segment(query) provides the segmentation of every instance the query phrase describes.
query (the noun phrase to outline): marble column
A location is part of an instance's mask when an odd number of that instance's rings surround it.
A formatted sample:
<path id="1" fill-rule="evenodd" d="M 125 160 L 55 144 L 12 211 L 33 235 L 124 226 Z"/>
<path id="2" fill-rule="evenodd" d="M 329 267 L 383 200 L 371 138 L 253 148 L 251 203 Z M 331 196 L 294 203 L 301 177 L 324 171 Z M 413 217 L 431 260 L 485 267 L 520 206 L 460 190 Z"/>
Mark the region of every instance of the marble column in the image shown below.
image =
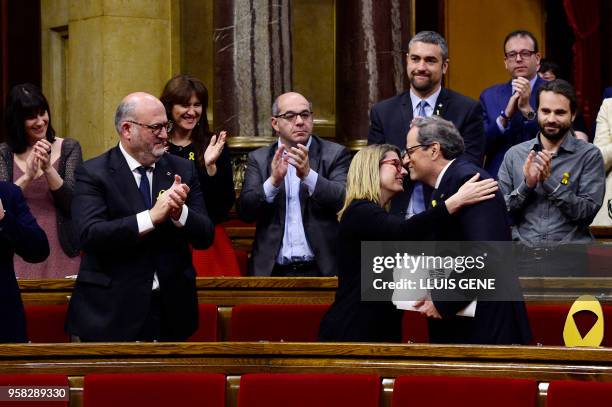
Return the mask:
<path id="1" fill-rule="evenodd" d="M 405 51 L 410 35 L 410 2 L 398 0 L 338 0 L 336 7 L 337 11 L 337 103 L 337 139 L 348 144 L 363 144 L 359 140 L 366 140 L 369 123 L 369 112 L 372 105 L 379 101 L 393 96 L 409 88 L 405 72 Z"/>
<path id="2" fill-rule="evenodd" d="M 272 132 L 269 121 L 272 103 L 275 97 L 284 92 L 291 90 L 292 79 L 291 18 L 290 0 L 216 0 L 214 6 L 214 59 L 215 65 L 214 88 L 214 114 L 215 130 L 226 129 L 231 136 L 254 137 L 271 136 Z"/>
<path id="3" fill-rule="evenodd" d="M 177 15 L 177 4 L 171 0 L 90 0 L 86 2 L 78 0 L 69 0 L 67 67 L 66 71 L 68 130 L 66 135 L 80 140 L 86 158 L 99 154 L 117 143 L 118 139 L 114 125 L 114 114 L 117 106 L 124 96 L 135 91 L 144 91 L 158 96 L 167 80 L 172 76 L 172 70 L 179 55 L 173 36 L 172 24 Z"/>

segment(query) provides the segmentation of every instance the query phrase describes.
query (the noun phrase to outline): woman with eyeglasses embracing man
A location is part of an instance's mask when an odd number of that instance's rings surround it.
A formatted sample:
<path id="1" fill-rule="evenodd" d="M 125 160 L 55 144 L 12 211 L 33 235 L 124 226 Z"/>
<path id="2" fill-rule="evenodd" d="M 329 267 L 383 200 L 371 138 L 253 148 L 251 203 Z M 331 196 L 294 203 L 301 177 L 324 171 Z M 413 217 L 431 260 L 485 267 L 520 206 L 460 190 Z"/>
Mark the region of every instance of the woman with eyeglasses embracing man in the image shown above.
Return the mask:
<path id="1" fill-rule="evenodd" d="M 352 161 L 348 172 L 345 202 L 338 215 L 340 224 L 337 252 L 339 285 L 334 302 L 322 320 L 319 335 L 321 341 L 388 342 L 401 342 L 402 311 L 397 309 L 390 301 L 361 302 L 360 254 L 362 241 L 420 240 L 433 229 L 444 226 L 446 220 L 464 206 L 492 198 L 497 188 L 497 183 L 491 179 L 477 181 L 478 175 L 470 179 L 453 195 L 435 207 L 407 219 L 387 213 L 390 202 L 395 195 L 403 190 L 403 178 L 407 175 L 399 149 L 390 144 L 368 146 L 357 153 Z"/>

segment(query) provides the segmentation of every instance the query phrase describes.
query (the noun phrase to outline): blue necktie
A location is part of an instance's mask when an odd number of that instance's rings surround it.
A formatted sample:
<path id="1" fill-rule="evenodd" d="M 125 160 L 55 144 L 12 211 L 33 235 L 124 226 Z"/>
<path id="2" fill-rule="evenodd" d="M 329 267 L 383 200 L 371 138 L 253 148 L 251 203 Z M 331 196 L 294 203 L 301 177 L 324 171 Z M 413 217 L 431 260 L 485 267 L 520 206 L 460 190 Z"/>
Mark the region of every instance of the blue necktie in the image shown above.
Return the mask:
<path id="1" fill-rule="evenodd" d="M 425 108 L 429 106 L 428 102 L 425 100 L 421 100 L 418 105 L 417 108 L 417 115 L 423 117 L 428 117 L 428 115 L 426 113 Z"/>
<path id="2" fill-rule="evenodd" d="M 423 184 L 420 182 L 415 182 L 411 197 L 412 207 L 412 213 L 417 214 L 422 212 L 426 210 L 426 208 L 423 190 Z M 426 113 L 425 108 L 430 105 L 426 100 L 421 100 L 417 106 L 417 115 L 423 117 L 429 117 Z"/>
<path id="3" fill-rule="evenodd" d="M 141 166 L 136 169 L 140 172 L 141 178 L 139 188 L 141 194 L 143 198 L 146 208 L 149 209 L 151 208 L 151 195 L 150 184 L 148 179 L 147 174 L 148 167 Z"/>

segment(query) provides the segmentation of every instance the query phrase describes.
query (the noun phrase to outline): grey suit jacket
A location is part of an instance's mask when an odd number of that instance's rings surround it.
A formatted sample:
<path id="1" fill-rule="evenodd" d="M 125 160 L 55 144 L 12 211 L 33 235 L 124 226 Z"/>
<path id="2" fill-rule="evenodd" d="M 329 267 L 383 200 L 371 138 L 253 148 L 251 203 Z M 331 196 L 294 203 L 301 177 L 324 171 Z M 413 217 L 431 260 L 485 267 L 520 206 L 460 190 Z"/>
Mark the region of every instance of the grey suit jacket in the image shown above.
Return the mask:
<path id="1" fill-rule="evenodd" d="M 312 135 L 312 141 L 309 152 L 310 168 L 318 173 L 318 177 L 314 192 L 310 197 L 305 184 L 300 187 L 300 199 L 302 216 L 306 237 L 315 255 L 319 269 L 324 276 L 332 276 L 337 274 L 335 251 L 338 230 L 337 213 L 341 208 L 344 200 L 346 179 L 351 157 L 347 149 L 340 145 Z M 271 173 L 271 162 L 277 146 L 277 141 L 269 146 L 260 148 L 249 153 L 243 187 L 237 205 L 238 216 L 246 222 L 256 222 L 256 235 L 254 241 L 250 274 L 257 276 L 270 276 L 281 246 L 285 227 L 286 201 L 285 187 L 283 182 L 280 191 L 272 203 L 266 202 L 263 185 Z"/>

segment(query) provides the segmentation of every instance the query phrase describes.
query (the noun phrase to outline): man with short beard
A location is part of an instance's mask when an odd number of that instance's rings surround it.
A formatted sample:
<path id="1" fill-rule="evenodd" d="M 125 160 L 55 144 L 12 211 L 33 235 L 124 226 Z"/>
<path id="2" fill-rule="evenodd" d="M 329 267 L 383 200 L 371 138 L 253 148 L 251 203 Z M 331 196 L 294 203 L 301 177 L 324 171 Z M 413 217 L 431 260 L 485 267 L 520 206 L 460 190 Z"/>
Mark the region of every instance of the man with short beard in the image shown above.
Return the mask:
<path id="1" fill-rule="evenodd" d="M 437 32 L 423 31 L 418 33 L 410 40 L 406 57 L 406 68 L 410 86 L 409 91 L 377 103 L 372 108 L 370 114 L 371 122 L 368 137 L 368 144 L 380 144 L 389 143 L 401 149 L 405 147 L 406 135 L 410 128 L 412 120 L 417 116 L 428 117 L 436 115 L 452 122 L 459 131 L 464 142 L 465 149 L 461 157 L 479 166 L 483 164 L 485 141 L 482 110 L 478 102 L 442 86 L 442 79 L 449 66 L 448 47 L 445 39 Z M 410 182 L 409 177 L 405 177 L 404 193 L 400 193 L 391 202 L 391 213 L 403 213 L 409 216 L 425 210 L 430 199 L 432 189 L 420 183 Z"/>
<path id="2" fill-rule="evenodd" d="M 547 257 L 554 258 L 558 263 L 570 270 L 569 264 L 580 260 L 566 251 L 556 252 L 562 243 L 590 243 L 593 239 L 589 226 L 602 204 L 605 186 L 605 174 L 602 154 L 595 146 L 575 138 L 571 126 L 576 114 L 577 99 L 574 89 L 568 82 L 558 79 L 542 85 L 537 93 L 537 117 L 539 132 L 535 138 L 511 147 L 506 154 L 499 171 L 499 185 L 514 223 L 513 240 L 522 242 L 525 248 L 520 259 L 526 261 L 540 260 Z"/>

